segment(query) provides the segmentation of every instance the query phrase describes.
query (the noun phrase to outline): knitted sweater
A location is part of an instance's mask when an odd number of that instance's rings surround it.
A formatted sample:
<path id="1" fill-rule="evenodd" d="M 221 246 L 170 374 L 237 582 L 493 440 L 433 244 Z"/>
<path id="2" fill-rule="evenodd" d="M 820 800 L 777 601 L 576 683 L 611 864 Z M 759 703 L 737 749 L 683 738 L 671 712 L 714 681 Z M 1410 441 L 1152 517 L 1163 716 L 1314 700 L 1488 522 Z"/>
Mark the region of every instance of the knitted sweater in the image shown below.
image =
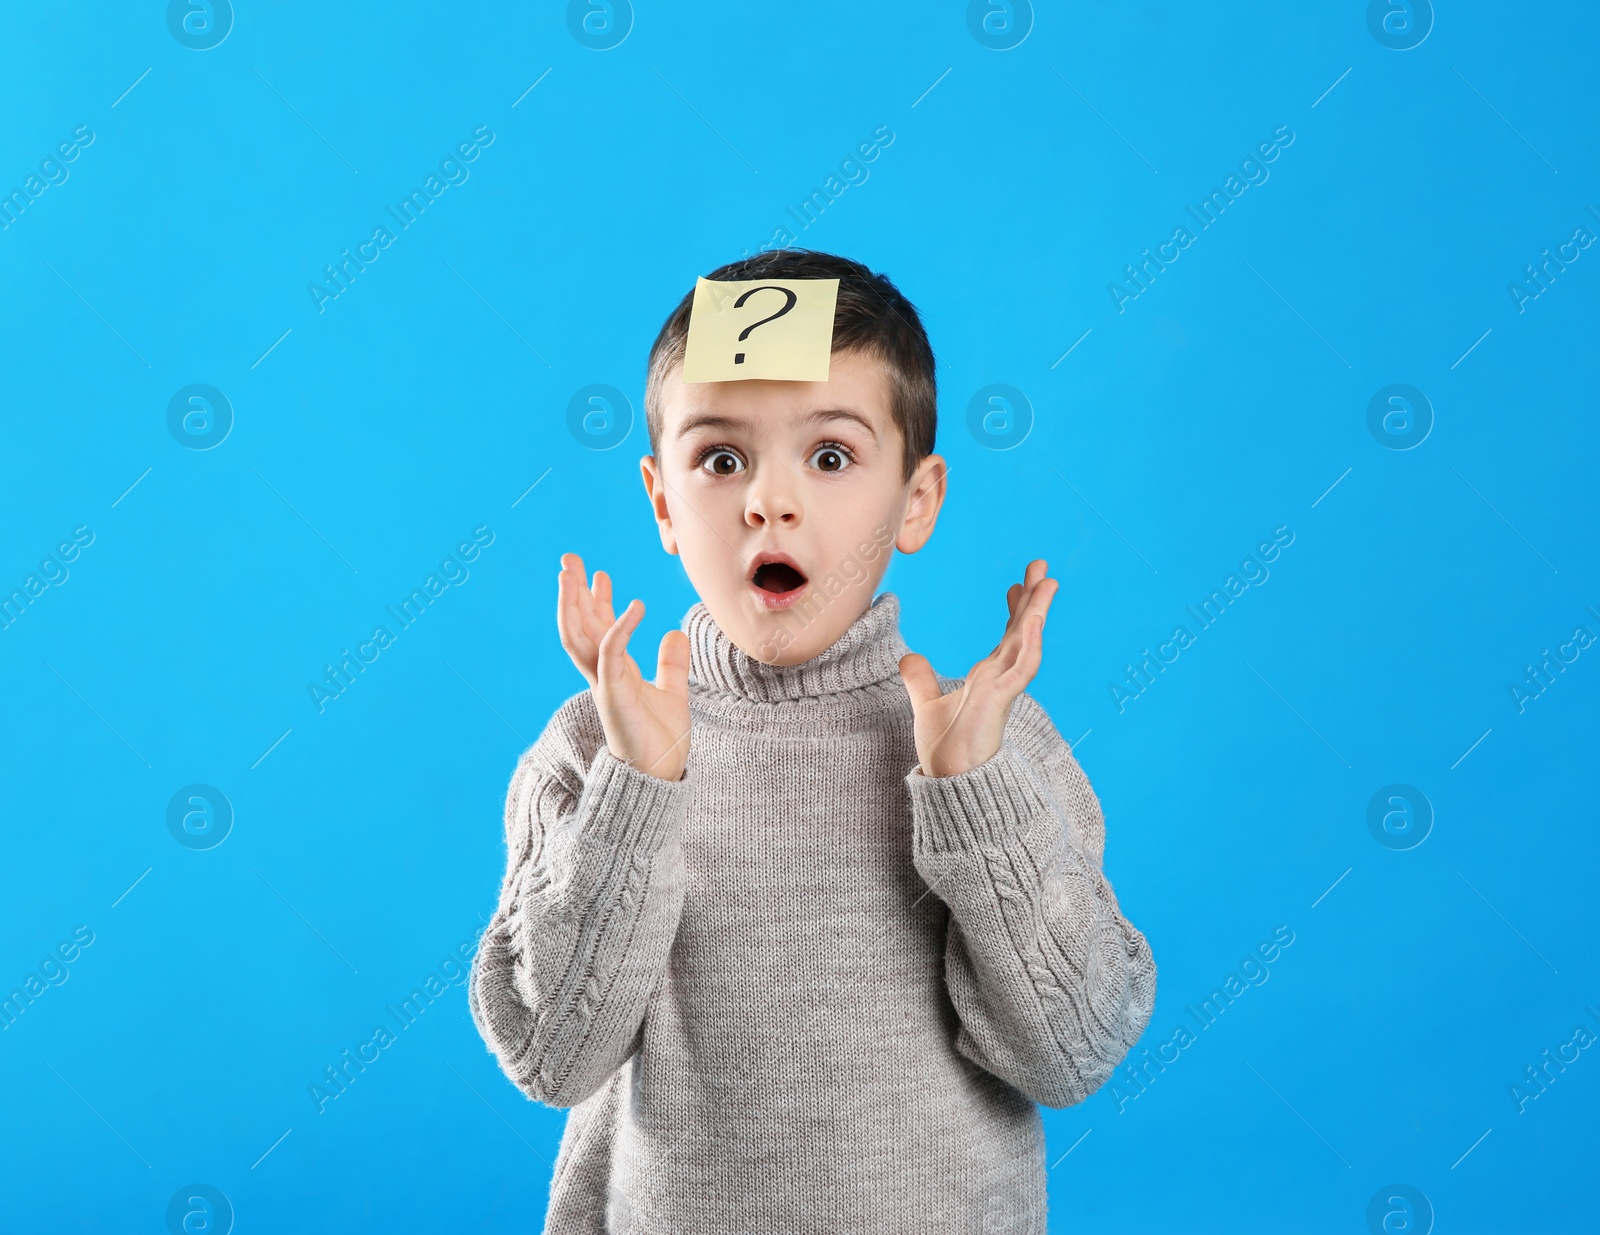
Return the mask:
<path id="1" fill-rule="evenodd" d="M 1077 1104 L 1103 1083 L 1147 1026 L 1157 977 L 1147 940 L 1123 915 L 1102 869 L 1104 821 L 1089 783 L 1042 707 L 1025 693 L 1014 703 L 998 754 L 950 778 L 923 776 L 914 750 L 912 705 L 896 668 L 904 652 L 896 595 L 884 592 L 829 649 L 801 665 L 768 667 L 733 645 L 701 602 L 689 609 L 691 738 L 684 777 L 673 783 L 642 773 L 610 755 L 591 691 L 569 698 L 518 762 L 505 805 L 507 868 L 468 981 L 471 1016 L 505 1073 L 529 1098 L 570 1111 L 553 1169 L 547 1235 L 879 1235 L 1046 1231 L 1046 1160 L 1038 1107 Z"/>

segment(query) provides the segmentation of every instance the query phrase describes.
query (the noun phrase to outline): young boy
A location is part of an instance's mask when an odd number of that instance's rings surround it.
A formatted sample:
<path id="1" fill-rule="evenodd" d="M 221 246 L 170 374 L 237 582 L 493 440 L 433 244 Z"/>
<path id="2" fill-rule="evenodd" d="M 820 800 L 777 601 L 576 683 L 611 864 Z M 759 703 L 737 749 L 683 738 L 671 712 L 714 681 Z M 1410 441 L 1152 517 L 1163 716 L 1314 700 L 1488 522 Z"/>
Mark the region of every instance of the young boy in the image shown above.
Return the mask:
<path id="1" fill-rule="evenodd" d="M 713 271 L 710 280 L 839 279 L 827 381 L 682 380 L 692 293 L 670 314 L 651 351 L 645 397 L 651 452 L 640 464 L 664 550 L 679 556 L 700 600 L 660 645 L 655 683 L 646 683 L 626 647 L 645 610 L 637 599 L 615 616 L 609 578 L 568 553 L 560 561 L 558 620 L 562 645 L 591 686 L 563 704 L 515 769 L 505 808 L 508 867 L 468 985 L 472 1017 L 506 1073 L 529 1097 L 570 1111 L 554 1168 L 545 1232 L 569 1235 L 1044 1233 L 1047 1219 L 1044 1138 L 1036 1103 L 1063 1108 L 1096 1091 L 1143 1032 L 1153 1008 L 1156 970 L 1146 938 L 1123 916 L 1102 868 L 1104 829 L 1098 801 L 1058 730 L 1024 689 L 1040 665 L 1044 620 L 1057 586 L 1036 560 L 1006 595 L 1009 618 L 999 645 L 963 679 L 941 677 L 900 639 L 896 595 L 873 596 L 893 549 L 913 554 L 930 539 L 945 493 L 945 462 L 935 454 L 934 358 L 915 309 L 886 278 L 842 257 L 795 250 L 764 253 Z"/>

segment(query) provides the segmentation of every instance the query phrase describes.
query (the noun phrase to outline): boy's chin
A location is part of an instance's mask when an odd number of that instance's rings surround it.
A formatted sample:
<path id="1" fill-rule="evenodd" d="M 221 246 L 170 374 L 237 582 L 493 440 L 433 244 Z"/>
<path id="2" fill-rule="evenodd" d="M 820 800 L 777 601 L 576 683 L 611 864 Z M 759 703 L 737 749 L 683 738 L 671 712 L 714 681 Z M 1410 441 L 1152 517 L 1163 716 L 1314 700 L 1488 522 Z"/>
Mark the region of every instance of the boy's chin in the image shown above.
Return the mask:
<path id="1" fill-rule="evenodd" d="M 860 615 L 847 603 L 848 597 L 842 596 L 817 613 L 809 608 L 767 611 L 756 601 L 754 607 L 747 606 L 732 625 L 737 627 L 737 631 L 722 627 L 732 642 L 753 659 L 774 667 L 797 665 L 812 659 L 831 647 Z"/>

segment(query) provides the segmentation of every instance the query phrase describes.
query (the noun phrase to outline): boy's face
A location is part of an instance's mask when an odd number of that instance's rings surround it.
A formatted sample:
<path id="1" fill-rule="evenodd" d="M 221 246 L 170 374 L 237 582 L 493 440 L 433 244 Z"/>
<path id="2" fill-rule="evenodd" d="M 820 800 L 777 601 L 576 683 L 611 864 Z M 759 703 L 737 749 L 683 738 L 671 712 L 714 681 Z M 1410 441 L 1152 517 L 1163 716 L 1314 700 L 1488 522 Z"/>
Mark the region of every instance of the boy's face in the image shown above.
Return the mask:
<path id="1" fill-rule="evenodd" d="M 907 553 L 918 551 L 932 533 L 945 490 L 943 459 L 934 454 L 922 459 L 909 483 L 902 478 L 903 442 L 890 413 L 888 375 L 877 357 L 858 352 L 834 352 L 827 382 L 756 380 L 684 384 L 679 367 L 665 382 L 658 457 L 640 460 L 664 549 L 680 556 L 692 584 L 722 631 L 746 653 L 766 663 L 788 665 L 807 661 L 833 644 L 868 607 L 888 564 L 891 546 Z"/>

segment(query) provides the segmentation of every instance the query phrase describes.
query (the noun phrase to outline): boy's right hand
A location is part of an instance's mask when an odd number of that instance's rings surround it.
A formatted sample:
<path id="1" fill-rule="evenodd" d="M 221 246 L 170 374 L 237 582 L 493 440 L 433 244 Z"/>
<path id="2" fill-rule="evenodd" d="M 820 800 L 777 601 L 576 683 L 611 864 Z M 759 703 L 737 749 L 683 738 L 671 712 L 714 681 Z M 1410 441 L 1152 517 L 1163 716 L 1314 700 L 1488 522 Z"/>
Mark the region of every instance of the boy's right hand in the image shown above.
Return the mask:
<path id="1" fill-rule="evenodd" d="M 602 571 L 596 571 L 591 592 L 581 557 L 571 553 L 561 555 L 557 620 L 562 645 L 592 687 L 610 754 L 641 771 L 671 781 L 680 780 L 685 772 L 690 732 L 690 713 L 687 694 L 689 639 L 683 631 L 669 631 L 661 640 L 655 685 L 646 682 L 627 650 L 628 639 L 644 615 L 644 602 L 634 599 L 620 617 L 613 617 L 610 578 Z"/>

